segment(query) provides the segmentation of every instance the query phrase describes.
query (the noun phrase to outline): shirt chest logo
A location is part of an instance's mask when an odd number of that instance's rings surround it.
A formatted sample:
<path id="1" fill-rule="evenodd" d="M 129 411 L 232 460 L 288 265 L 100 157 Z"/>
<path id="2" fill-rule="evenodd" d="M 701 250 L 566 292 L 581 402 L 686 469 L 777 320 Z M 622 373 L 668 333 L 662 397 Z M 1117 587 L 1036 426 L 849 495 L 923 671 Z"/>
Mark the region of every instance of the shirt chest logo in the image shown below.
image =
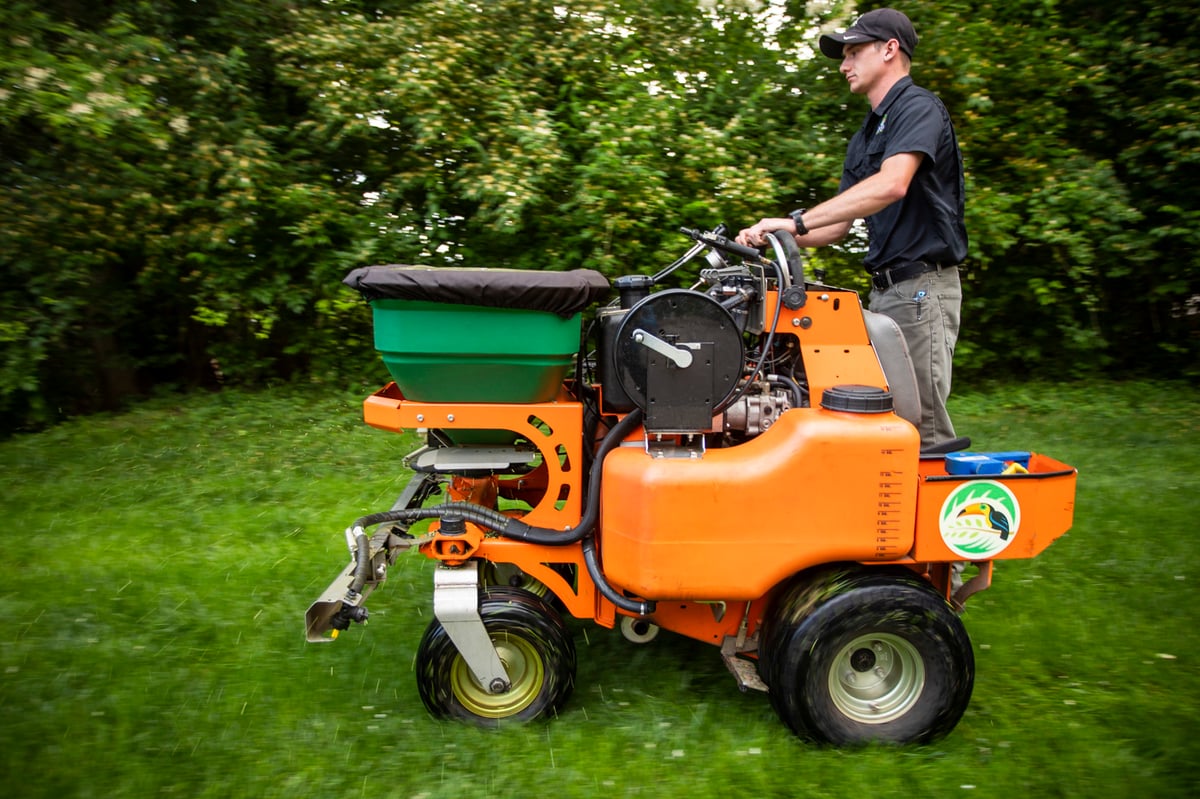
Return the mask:
<path id="1" fill-rule="evenodd" d="M 886 128 L 887 114 L 885 113 L 879 122 L 875 130 L 873 135 L 878 135 L 884 132 L 885 128 Z"/>

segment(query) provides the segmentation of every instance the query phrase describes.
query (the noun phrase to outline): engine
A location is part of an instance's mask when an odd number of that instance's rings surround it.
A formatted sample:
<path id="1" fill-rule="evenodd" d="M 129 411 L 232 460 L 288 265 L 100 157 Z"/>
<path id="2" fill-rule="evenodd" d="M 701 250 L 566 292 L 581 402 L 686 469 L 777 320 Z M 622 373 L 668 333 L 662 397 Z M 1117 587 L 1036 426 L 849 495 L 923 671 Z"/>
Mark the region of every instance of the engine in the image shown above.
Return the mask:
<path id="1" fill-rule="evenodd" d="M 718 247 L 738 248 L 718 231 L 706 234 L 684 231 L 697 240 L 698 246 L 658 276 L 632 275 L 615 279 L 619 299 L 600 313 L 596 372 L 601 393 L 601 413 L 617 414 L 640 408 L 644 413 L 646 430 L 653 434 L 705 435 L 708 445 L 729 444 L 763 433 L 788 409 L 808 405 L 801 364 L 794 338 L 774 335 L 773 324 L 781 304 L 794 309 L 805 303 L 803 282 L 792 283 L 790 274 L 752 250 L 736 252 L 743 260 L 731 265 Z M 698 252 L 703 252 L 706 264 L 692 288 L 651 291 L 653 285 Z M 788 261 L 799 258 L 785 251 Z"/>

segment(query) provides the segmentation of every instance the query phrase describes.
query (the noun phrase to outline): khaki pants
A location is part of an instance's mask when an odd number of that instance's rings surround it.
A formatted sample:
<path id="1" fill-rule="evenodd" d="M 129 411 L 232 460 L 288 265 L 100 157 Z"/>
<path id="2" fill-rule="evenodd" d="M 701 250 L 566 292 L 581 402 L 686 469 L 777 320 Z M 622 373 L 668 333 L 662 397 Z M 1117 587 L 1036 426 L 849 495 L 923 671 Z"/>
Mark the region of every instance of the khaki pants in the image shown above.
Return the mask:
<path id="1" fill-rule="evenodd" d="M 957 437 L 946 409 L 946 401 L 950 393 L 953 354 L 960 327 L 962 293 L 958 267 L 950 267 L 934 272 L 930 272 L 896 284 L 884 290 L 872 289 L 869 296 L 869 310 L 887 315 L 896 321 L 903 332 L 915 370 L 922 409 L 922 417 L 919 429 L 923 446 L 941 443 Z"/>

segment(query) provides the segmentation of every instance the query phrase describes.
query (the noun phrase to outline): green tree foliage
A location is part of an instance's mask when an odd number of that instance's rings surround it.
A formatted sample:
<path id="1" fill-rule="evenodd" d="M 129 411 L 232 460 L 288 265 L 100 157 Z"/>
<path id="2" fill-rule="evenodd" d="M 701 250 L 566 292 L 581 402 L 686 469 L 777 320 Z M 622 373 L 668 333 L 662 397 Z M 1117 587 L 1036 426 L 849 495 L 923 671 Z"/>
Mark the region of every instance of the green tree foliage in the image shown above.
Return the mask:
<path id="1" fill-rule="evenodd" d="M 1156 366 L 1181 368 L 1194 377 L 1200 372 L 1200 210 L 1191 190 L 1200 180 L 1200 122 L 1195 114 L 1200 85 L 1194 54 L 1200 46 L 1200 19 L 1190 5 L 1141 2 L 1099 5 L 1072 0 L 1061 5 L 1061 19 L 1073 21 L 1071 33 L 1061 37 L 1074 65 L 1087 78 L 1073 86 L 1066 103 L 1071 118 L 1067 136 L 1110 166 L 1137 212 L 1136 224 L 1126 225 L 1103 209 L 1096 223 L 1102 228 L 1122 227 L 1105 256 L 1098 293 L 1113 364 L 1123 370 L 1139 370 L 1148 362 Z"/>
<path id="2" fill-rule="evenodd" d="M 293 129 L 304 108 L 275 82 L 269 41 L 289 19 L 286 3 L 136 3 L 115 3 L 116 11 L 105 17 L 89 6 L 19 3 L 4 8 L 0 121 L 0 195 L 11 223 L 0 229 L 4 283 L 0 300 L 0 406 L 15 418 L 49 419 L 59 412 L 108 407 L 146 386 L 165 381 L 198 384 L 226 377 L 253 380 L 309 368 L 334 339 L 363 346 L 364 325 L 348 315 L 346 329 L 326 329 L 319 304 L 331 297 L 342 270 L 338 250 L 352 241 L 358 205 L 330 185 L 327 165 L 311 159 Z"/>
<path id="3" fill-rule="evenodd" d="M 384 18 L 348 15 L 332 30 L 320 9 L 301 14 L 298 27 L 311 32 L 279 41 L 280 75 L 309 103 L 308 138 L 328 160 L 341 164 L 366 202 L 379 237 L 359 242 L 363 259 L 415 258 L 540 269 L 560 269 L 588 265 L 611 272 L 655 269 L 655 249 L 681 222 L 708 223 L 723 210 L 748 214 L 759 200 L 761 130 L 748 130 L 739 114 L 745 87 L 766 81 L 774 65 L 758 67 L 744 55 L 758 47 L 749 15 L 739 14 L 722 30 L 692 3 L 568 2 L 554 5 L 498 0 L 486 3 L 453 1 L 423 6 L 420 13 Z"/>
<path id="4" fill-rule="evenodd" d="M 845 24 L 856 10 L 847 2 L 516 0 L 233 0 L 85 3 L 16 1 L 0 10 L 0 289 L 0 407 L 9 428 L 113 404 L 152 385 L 371 374 L 369 331 L 363 307 L 339 281 L 352 266 L 387 262 L 447 263 L 539 269 L 598 268 L 609 274 L 655 271 L 682 249 L 677 226 L 743 225 L 759 217 L 818 202 L 835 191 L 846 140 L 866 111 L 828 59 L 811 56 L 817 30 Z M 966 376 L 1033 366 L 1048 373 L 1137 368 L 1175 375 L 1197 370 L 1197 206 L 1188 191 L 1197 170 L 1196 77 L 1186 56 L 1200 41 L 1196 22 L 1182 11 L 1149 3 L 1004 2 L 905 3 L 922 37 L 913 76 L 943 96 L 957 124 L 968 170 L 971 249 L 959 367 Z M 815 255 L 835 282 L 861 286 L 860 240 Z"/>

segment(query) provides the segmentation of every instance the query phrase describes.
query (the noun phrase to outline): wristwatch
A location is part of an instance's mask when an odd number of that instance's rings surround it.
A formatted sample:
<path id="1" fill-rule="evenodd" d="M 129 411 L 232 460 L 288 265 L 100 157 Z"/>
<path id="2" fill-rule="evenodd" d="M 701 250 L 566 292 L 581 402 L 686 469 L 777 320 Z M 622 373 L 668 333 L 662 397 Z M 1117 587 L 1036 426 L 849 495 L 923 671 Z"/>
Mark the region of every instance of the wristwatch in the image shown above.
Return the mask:
<path id="1" fill-rule="evenodd" d="M 788 214 L 795 224 L 797 237 L 805 235 L 809 232 L 803 221 L 803 215 L 806 211 L 806 209 L 797 209 Z"/>

